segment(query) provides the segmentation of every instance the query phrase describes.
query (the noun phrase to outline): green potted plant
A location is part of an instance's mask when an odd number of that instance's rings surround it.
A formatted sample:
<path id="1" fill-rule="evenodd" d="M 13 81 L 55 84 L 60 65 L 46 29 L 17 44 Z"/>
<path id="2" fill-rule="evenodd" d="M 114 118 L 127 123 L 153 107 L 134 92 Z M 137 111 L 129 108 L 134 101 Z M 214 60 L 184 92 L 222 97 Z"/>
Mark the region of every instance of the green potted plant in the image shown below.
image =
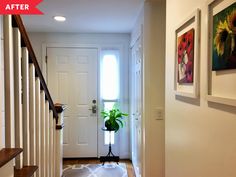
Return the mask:
<path id="1" fill-rule="evenodd" d="M 115 131 L 116 133 L 119 129 L 119 128 L 124 126 L 125 119 L 123 118 L 129 115 L 127 114 L 122 112 L 114 105 L 112 109 L 111 110 L 103 111 L 101 113 L 102 118 L 105 120 L 105 124 L 106 130 L 111 131 Z"/>

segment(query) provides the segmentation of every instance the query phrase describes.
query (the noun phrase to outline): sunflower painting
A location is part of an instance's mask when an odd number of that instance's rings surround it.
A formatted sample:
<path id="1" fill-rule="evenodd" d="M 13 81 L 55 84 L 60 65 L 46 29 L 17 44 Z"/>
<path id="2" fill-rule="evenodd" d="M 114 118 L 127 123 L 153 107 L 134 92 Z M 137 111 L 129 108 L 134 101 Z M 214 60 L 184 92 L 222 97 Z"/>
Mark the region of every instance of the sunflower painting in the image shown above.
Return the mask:
<path id="1" fill-rule="evenodd" d="M 190 29 L 190 30 L 178 37 L 177 42 L 177 48 L 178 66 L 178 82 L 179 84 L 188 83 L 193 83 L 193 71 L 194 53 L 194 28 Z"/>
<path id="2" fill-rule="evenodd" d="M 233 4 L 223 10 L 217 14 L 213 16 L 213 41 L 212 58 L 213 56 L 212 63 L 212 70 L 214 71 L 218 70 L 235 69 L 236 67 L 236 3 L 233 3 Z"/>

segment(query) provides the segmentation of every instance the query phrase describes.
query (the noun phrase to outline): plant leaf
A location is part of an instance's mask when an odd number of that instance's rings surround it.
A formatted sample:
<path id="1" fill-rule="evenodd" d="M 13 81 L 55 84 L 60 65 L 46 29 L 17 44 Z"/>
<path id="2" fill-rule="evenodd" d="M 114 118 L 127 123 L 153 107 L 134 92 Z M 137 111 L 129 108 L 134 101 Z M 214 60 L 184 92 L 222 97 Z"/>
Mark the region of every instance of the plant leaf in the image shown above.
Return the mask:
<path id="1" fill-rule="evenodd" d="M 128 116 L 128 114 L 126 113 L 122 113 L 122 116 Z"/>
<path id="2" fill-rule="evenodd" d="M 124 126 L 123 122 L 119 119 L 116 119 L 116 121 L 118 121 L 123 129 Z"/>

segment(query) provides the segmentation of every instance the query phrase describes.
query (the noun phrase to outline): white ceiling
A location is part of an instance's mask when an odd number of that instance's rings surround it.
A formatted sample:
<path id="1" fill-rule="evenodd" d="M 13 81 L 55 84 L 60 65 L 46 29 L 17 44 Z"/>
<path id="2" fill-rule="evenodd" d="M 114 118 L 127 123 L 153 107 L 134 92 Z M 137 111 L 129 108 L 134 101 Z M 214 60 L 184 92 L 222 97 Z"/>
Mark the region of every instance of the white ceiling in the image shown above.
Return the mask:
<path id="1" fill-rule="evenodd" d="M 136 19 L 141 9 L 144 0 L 44 0 L 38 7 L 45 15 L 32 15 L 28 16 L 26 15 L 22 16 L 24 23 L 28 32 L 69 32 L 92 33 L 129 33 L 134 25 Z M 66 16 L 67 20 L 63 23 L 56 22 L 52 17 L 56 15 L 61 15 Z"/>

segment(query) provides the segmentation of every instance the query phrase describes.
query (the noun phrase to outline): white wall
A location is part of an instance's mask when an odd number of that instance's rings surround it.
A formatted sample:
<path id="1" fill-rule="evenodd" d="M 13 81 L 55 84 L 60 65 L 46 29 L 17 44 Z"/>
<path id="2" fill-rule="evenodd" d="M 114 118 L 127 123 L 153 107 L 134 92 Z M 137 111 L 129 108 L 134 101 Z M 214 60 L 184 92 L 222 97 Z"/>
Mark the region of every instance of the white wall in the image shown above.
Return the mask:
<path id="1" fill-rule="evenodd" d="M 146 1 L 144 7 L 144 115 L 145 147 L 144 151 L 145 153 L 145 168 L 146 172 L 144 177 L 164 177 L 164 127 L 165 125 L 164 120 L 156 120 L 157 116 L 156 112 L 156 108 L 164 108 L 165 102 L 165 92 L 164 88 L 165 78 L 165 16 L 165 1 Z"/>
<path id="2" fill-rule="evenodd" d="M 140 24 L 144 23 L 143 27 L 144 49 L 144 59 L 143 63 L 144 67 L 143 84 L 143 161 L 142 159 L 143 167 L 142 177 L 164 177 L 164 132 L 165 120 L 156 120 L 157 116 L 156 112 L 156 108 L 164 108 L 165 104 L 165 92 L 164 88 L 165 78 L 165 1 L 145 1 L 143 10 L 141 13 L 144 17 L 140 16 L 131 36 L 134 38 L 139 25 Z M 135 41 L 132 38 L 131 41 Z"/>
<path id="3" fill-rule="evenodd" d="M 65 33 L 28 33 L 34 50 L 37 58 L 41 67 L 45 68 L 45 65 L 42 59 L 42 44 L 63 44 L 73 46 L 71 45 L 86 46 L 92 46 L 98 48 L 98 50 L 108 48 L 108 49 L 113 48 L 117 48 L 121 49 L 120 62 L 121 60 L 121 87 L 120 89 L 122 97 L 121 98 L 121 107 L 123 112 L 128 112 L 128 68 L 129 48 L 130 34 L 87 34 Z M 126 127 L 120 131 L 119 142 L 119 150 L 121 158 L 130 158 L 129 131 L 129 121 Z M 99 142 L 102 144 L 99 149 L 100 153 L 105 155 L 107 152 L 107 147 L 103 150 L 102 150 L 103 142 Z M 101 131 L 100 127 L 97 128 Z"/>
<path id="4" fill-rule="evenodd" d="M 128 45 L 129 41 L 129 34 L 88 34 L 68 33 L 35 33 L 29 32 L 29 37 L 33 47 L 34 51 L 39 62 L 39 64 L 42 68 L 42 59 L 41 61 L 42 55 L 42 44 L 58 44 L 79 45 L 94 45 L 99 47 L 106 46 L 111 46 L 115 44 L 119 44 L 123 45 L 124 48 Z M 125 57 L 127 57 L 127 53 L 125 53 Z"/>
<path id="5" fill-rule="evenodd" d="M 4 66 L 3 59 L 4 61 L 3 52 L 3 28 L 2 30 L 3 23 L 2 14 L 0 17 L 0 39 L 1 37 L 0 44 L 0 149 L 4 147 L 5 145 L 5 127 L 4 110 Z"/>
<path id="6" fill-rule="evenodd" d="M 165 88 L 166 92 L 166 148 L 165 169 L 166 177 L 232 177 L 236 176 L 235 166 L 236 162 L 236 156 L 235 152 L 236 146 L 236 111 L 235 107 L 227 106 L 214 103 L 208 103 L 205 98 L 207 91 L 207 7 L 207 0 L 167 0 L 167 8 L 166 41 L 166 84 Z M 201 24 L 200 67 L 200 99 L 190 99 L 182 97 L 176 97 L 174 93 L 174 70 L 175 48 L 175 30 L 178 25 L 193 12 L 197 8 L 201 8 Z M 229 80 L 235 83 L 235 76 L 233 80 Z M 229 83 L 227 80 L 225 86 Z M 232 73 L 235 73 L 235 69 Z M 230 2 L 235 2 L 234 0 Z"/>

